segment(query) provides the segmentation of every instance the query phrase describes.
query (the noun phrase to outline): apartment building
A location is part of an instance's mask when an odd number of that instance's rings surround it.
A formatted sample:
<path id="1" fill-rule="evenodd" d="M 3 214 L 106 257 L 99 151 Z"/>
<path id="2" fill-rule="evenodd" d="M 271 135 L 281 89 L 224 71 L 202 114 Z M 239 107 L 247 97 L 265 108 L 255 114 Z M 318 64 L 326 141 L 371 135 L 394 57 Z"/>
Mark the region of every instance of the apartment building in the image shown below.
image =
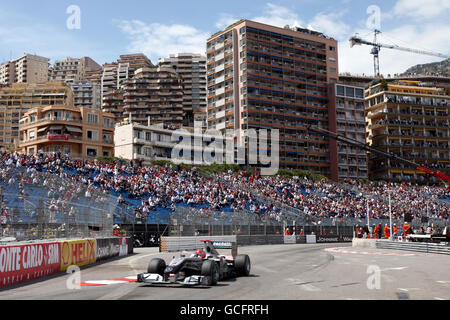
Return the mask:
<path id="1" fill-rule="evenodd" d="M 152 161 L 171 161 L 181 163 L 199 165 L 205 165 L 205 161 L 208 161 L 204 153 L 214 154 L 215 158 L 217 150 L 209 146 L 211 136 L 203 132 L 198 132 L 189 127 L 183 127 L 184 133 L 166 128 L 163 124 L 151 125 L 144 125 L 130 122 L 128 120 L 116 125 L 115 140 L 115 156 L 127 160 L 139 162 L 145 165 L 151 164 Z M 183 147 L 177 150 L 176 146 L 180 141 L 180 136 L 184 139 L 190 139 L 190 144 L 183 143 Z M 226 160 L 226 151 L 224 147 L 221 157 Z M 172 154 L 177 151 L 179 154 Z M 181 156 L 181 149 L 183 153 Z"/>
<path id="2" fill-rule="evenodd" d="M 69 84 L 69 87 L 73 90 L 74 100 L 74 106 L 82 108 L 90 108 L 100 110 L 102 105 L 101 98 L 101 89 L 99 84 L 94 84 L 86 80 L 76 80 Z"/>
<path id="3" fill-rule="evenodd" d="M 0 65 L 0 85 L 10 85 L 10 84 L 14 83 L 15 77 L 15 64 L 12 62 L 7 62 Z"/>
<path id="4" fill-rule="evenodd" d="M 0 88 L 0 146 L 11 148 L 18 145 L 19 139 L 19 121 L 27 111 L 33 108 L 38 107 L 54 105 L 73 105 L 74 101 L 73 93 L 71 89 L 61 82 L 53 83 L 31 84 L 14 84 L 8 87 Z"/>
<path id="5" fill-rule="evenodd" d="M 147 67 L 152 67 L 153 65 L 151 61 L 146 55 L 139 53 L 140 54 L 135 54 L 121 55 L 116 63 L 120 64 L 125 65 L 129 68 L 129 75 L 133 75 L 134 71 L 140 68 Z"/>
<path id="6" fill-rule="evenodd" d="M 15 64 L 14 83 L 41 83 L 48 82 L 49 76 L 49 63 L 50 59 L 44 57 L 28 54 L 23 55 L 23 56 L 11 61 Z"/>
<path id="7" fill-rule="evenodd" d="M 361 143 L 366 145 L 366 128 L 365 123 L 364 96 L 365 92 L 363 87 L 359 87 L 351 85 L 346 85 L 339 83 L 334 83 L 329 85 L 330 130 L 338 135 Z M 330 141 L 331 157 L 332 164 L 338 162 L 338 175 L 340 180 L 345 179 L 368 179 L 368 156 L 366 151 L 360 148 L 348 145 L 340 141 Z"/>
<path id="8" fill-rule="evenodd" d="M 102 101 L 104 96 L 111 93 L 115 90 L 120 89 L 125 82 L 127 80 L 133 77 L 136 70 L 143 67 L 153 67 L 153 65 L 148 57 L 143 54 L 131 54 L 127 55 L 121 55 L 117 62 L 103 65 L 103 72 L 101 78 L 101 83 Z"/>
<path id="9" fill-rule="evenodd" d="M 206 106 L 207 102 L 206 85 L 206 57 L 199 54 L 183 53 L 174 54 L 164 59 L 160 59 L 159 64 L 161 66 L 175 69 L 175 70 L 182 79 L 183 91 L 183 108 L 185 113 L 183 125 L 193 127 L 195 121 L 201 121 L 206 128 Z"/>
<path id="10" fill-rule="evenodd" d="M 41 83 L 48 82 L 49 78 L 49 63 L 50 59 L 32 54 L 24 54 L 23 56 L 5 63 L 0 66 L 0 84 L 9 85 L 16 83 Z"/>
<path id="11" fill-rule="evenodd" d="M 100 110 L 96 110 L 88 108 L 76 108 L 71 106 L 59 105 L 34 108 L 25 113 L 20 122 L 20 143 L 19 147 L 21 152 L 26 154 L 30 154 L 60 152 L 63 154 L 69 154 L 72 158 L 85 160 L 96 158 L 102 156 L 109 157 L 114 156 L 114 117 L 112 114 L 104 113 Z"/>
<path id="12" fill-rule="evenodd" d="M 112 92 L 107 94 L 103 97 L 102 109 L 105 113 L 106 112 L 114 114 L 116 123 L 117 122 L 121 122 L 124 118 L 124 90 L 122 89 L 117 89 Z"/>
<path id="13" fill-rule="evenodd" d="M 154 124 L 163 123 L 167 126 L 181 127 L 184 115 L 183 108 L 183 90 L 181 82 L 175 70 L 171 68 L 157 67 L 150 68 L 146 67 L 136 70 L 134 77 L 125 82 L 123 86 L 123 92 L 124 102 L 123 108 L 124 116 L 126 116 L 134 122 L 144 124 L 148 124 L 148 119 L 150 116 L 150 124 Z"/>
<path id="14" fill-rule="evenodd" d="M 441 88 L 424 86 L 420 81 L 400 80 L 395 83 L 381 81 L 367 88 L 365 97 L 368 126 L 368 141 L 371 146 L 432 169 L 450 172 L 450 96 Z M 423 173 L 415 171 L 413 167 L 398 161 L 395 161 L 379 155 L 372 155 L 370 159 L 370 177 L 374 180 L 428 182 L 435 179 L 425 177 Z"/>
<path id="15" fill-rule="evenodd" d="M 337 164 L 330 161 L 330 139 L 308 131 L 308 126 L 329 129 L 328 91 L 328 83 L 335 83 L 338 79 L 338 50 L 337 41 L 318 32 L 299 28 L 280 28 L 246 20 L 241 20 L 207 39 L 207 70 L 208 104 L 207 108 L 208 128 L 223 131 L 234 128 L 242 144 L 246 143 L 239 137 L 246 137 L 249 129 L 278 129 L 280 133 L 280 167 L 301 169 L 324 175 L 337 180 Z"/>
<path id="16" fill-rule="evenodd" d="M 106 64 L 104 65 L 103 66 L 103 72 L 101 78 L 101 91 L 102 101 L 104 96 L 112 92 L 118 88 L 118 82 L 117 78 L 118 66 L 117 64 Z"/>
<path id="17" fill-rule="evenodd" d="M 86 80 L 87 72 L 90 72 L 100 70 L 102 67 L 92 59 L 88 57 L 78 58 L 73 58 L 69 57 L 64 60 L 56 61 L 52 67 L 51 76 L 50 81 L 63 81 L 69 84 L 78 81 Z"/>

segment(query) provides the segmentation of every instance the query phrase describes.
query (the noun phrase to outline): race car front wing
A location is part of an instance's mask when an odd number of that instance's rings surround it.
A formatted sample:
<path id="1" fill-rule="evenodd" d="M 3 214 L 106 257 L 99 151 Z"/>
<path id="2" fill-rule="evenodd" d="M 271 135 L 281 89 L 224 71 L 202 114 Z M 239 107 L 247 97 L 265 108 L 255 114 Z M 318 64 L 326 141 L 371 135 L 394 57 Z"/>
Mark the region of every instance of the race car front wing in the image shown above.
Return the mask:
<path id="1" fill-rule="evenodd" d="M 185 286 L 189 286 L 208 285 L 210 282 L 210 277 L 204 276 L 195 275 L 187 277 L 182 281 L 178 281 L 176 277 L 173 277 L 171 281 L 166 281 L 162 275 L 156 274 L 145 273 L 137 275 L 137 283 L 156 284 L 161 284 L 165 285 L 172 284 L 177 284 Z"/>

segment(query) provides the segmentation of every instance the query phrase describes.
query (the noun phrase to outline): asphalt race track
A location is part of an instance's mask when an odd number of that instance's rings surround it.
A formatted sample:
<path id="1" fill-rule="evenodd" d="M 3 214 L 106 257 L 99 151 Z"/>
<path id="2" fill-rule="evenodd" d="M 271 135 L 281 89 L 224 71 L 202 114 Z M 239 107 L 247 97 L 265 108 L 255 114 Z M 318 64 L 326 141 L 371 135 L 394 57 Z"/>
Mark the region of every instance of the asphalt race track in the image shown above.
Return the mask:
<path id="1" fill-rule="evenodd" d="M 157 248 L 137 248 L 134 255 L 82 269 L 80 274 L 81 282 L 92 284 L 68 289 L 67 283 L 74 284 L 71 275 L 63 274 L 25 285 L 0 291 L 0 300 L 174 300 L 320 300 L 324 299 L 343 300 L 450 300 L 450 291 L 449 256 L 400 251 L 354 248 L 345 244 L 318 244 L 314 245 L 282 245 L 245 247 L 239 248 L 239 253 L 249 254 L 252 261 L 252 271 L 250 277 L 221 282 L 215 287 L 206 287 L 186 288 L 177 286 L 157 287 L 125 281 L 110 283 L 104 280 L 115 279 L 123 279 L 146 271 L 148 262 L 154 257 L 161 257 L 169 261 L 174 254 L 159 253 Z M 103 284 L 99 286 L 92 283 Z"/>

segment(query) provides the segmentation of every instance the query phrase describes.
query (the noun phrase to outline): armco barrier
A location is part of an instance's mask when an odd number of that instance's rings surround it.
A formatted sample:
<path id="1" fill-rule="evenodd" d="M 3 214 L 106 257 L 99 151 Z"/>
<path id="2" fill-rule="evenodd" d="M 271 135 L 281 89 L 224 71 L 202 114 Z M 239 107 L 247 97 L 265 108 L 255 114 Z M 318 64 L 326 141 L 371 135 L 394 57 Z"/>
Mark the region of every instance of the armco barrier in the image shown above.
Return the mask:
<path id="1" fill-rule="evenodd" d="M 283 244 L 303 244 L 343 242 L 352 242 L 352 237 L 345 235 L 332 235 L 324 236 L 310 235 L 304 236 L 296 235 L 298 236 L 272 235 L 241 235 L 230 236 L 219 236 L 215 237 L 211 236 L 185 237 L 161 237 L 160 250 L 162 252 L 171 252 L 195 250 L 204 246 L 200 240 L 206 239 L 214 241 L 223 241 L 236 242 L 238 246 L 276 245 Z"/>
<path id="2" fill-rule="evenodd" d="M 133 253 L 133 241 L 129 238 L 122 238 L 116 237 L 111 238 L 72 240 L 64 240 L 51 242 L 21 243 L 0 246 L 0 288 L 33 280 L 64 271 L 69 267 L 73 265 L 84 266 L 100 261 L 120 256 L 125 256 Z"/>
<path id="3" fill-rule="evenodd" d="M 60 271 L 60 243 L 56 242 L 52 242 L 50 243 L 44 243 L 4 246 L 0 247 L 0 287 L 5 287 L 10 285 L 32 280 L 45 276 L 56 273 Z"/>
<path id="4" fill-rule="evenodd" d="M 60 242 L 61 252 L 61 271 L 64 271 L 71 266 L 77 266 L 79 267 L 95 263 L 97 251 L 96 246 L 96 239 L 87 239 L 83 240 L 74 240 L 64 241 Z"/>
<path id="5" fill-rule="evenodd" d="M 161 237 L 160 252 L 173 252 L 195 250 L 203 247 L 201 240 L 208 240 L 220 242 L 236 242 L 236 236 L 218 236 L 216 237 L 212 236 L 206 236 L 202 237 Z"/>
<path id="6" fill-rule="evenodd" d="M 353 238 L 352 236 L 342 235 L 317 235 L 316 238 L 316 243 L 331 243 L 348 242 L 352 242 Z"/>
<path id="7" fill-rule="evenodd" d="M 100 261 L 105 260 L 116 257 L 118 257 L 120 252 L 120 242 L 121 242 L 119 238 L 106 238 L 102 239 L 96 239 L 97 245 L 96 261 Z"/>
<path id="8" fill-rule="evenodd" d="M 431 243 L 423 243 L 407 242 L 403 242 L 384 240 L 376 240 L 376 248 L 389 249 L 400 250 L 420 252 L 427 253 L 439 254 L 443 254 L 450 255 L 450 246 L 445 243 L 441 244 Z"/>
<path id="9" fill-rule="evenodd" d="M 263 235 L 259 236 L 243 235 L 238 235 L 237 238 L 237 242 L 238 246 L 243 246 L 264 245 L 271 245 L 284 244 L 284 236 L 282 235 Z"/>

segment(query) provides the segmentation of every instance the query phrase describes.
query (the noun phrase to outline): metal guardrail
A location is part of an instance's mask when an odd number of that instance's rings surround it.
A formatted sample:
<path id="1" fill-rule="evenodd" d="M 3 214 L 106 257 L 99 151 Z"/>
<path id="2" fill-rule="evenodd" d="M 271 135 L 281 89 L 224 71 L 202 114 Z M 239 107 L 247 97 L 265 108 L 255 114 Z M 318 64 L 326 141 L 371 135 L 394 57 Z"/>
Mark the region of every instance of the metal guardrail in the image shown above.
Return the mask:
<path id="1" fill-rule="evenodd" d="M 380 240 L 376 242 L 376 248 L 399 250 L 410 251 L 426 253 L 439 254 L 443 254 L 450 255 L 450 245 L 447 243 L 438 244 L 430 243 L 415 243 L 409 242 L 387 241 L 380 241 Z"/>
<path id="2" fill-rule="evenodd" d="M 164 237 L 161 239 L 160 250 L 162 252 L 173 252 L 195 250 L 203 247 L 203 243 L 204 242 L 200 241 L 205 239 L 218 242 L 236 242 L 236 236 L 200 236 L 196 237 Z"/>

